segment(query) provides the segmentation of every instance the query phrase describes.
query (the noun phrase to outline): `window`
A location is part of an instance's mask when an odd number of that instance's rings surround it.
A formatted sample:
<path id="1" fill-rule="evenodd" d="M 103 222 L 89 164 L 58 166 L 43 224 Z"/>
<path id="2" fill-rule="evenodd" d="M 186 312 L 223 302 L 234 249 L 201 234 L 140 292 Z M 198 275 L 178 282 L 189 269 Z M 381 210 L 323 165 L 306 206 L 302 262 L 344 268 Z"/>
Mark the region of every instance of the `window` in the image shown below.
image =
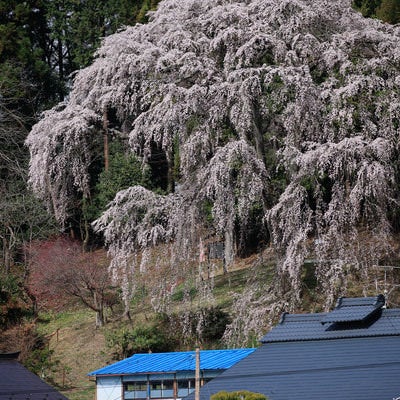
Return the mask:
<path id="1" fill-rule="evenodd" d="M 174 381 L 172 380 L 158 380 L 156 381 L 150 381 L 150 397 L 153 398 L 174 398 Z"/>
<path id="2" fill-rule="evenodd" d="M 191 393 L 195 390 L 195 383 L 194 379 L 183 379 L 178 381 L 178 397 L 182 397 L 186 396 Z"/>
<path id="3" fill-rule="evenodd" d="M 159 380 L 141 381 L 128 381 L 124 383 L 124 400 L 141 400 L 150 398 L 151 399 L 164 399 L 168 398 L 173 399 L 174 397 L 174 379 L 157 379 Z M 186 389 L 186 394 L 188 393 Z"/>
<path id="4" fill-rule="evenodd" d="M 147 394 L 148 390 L 146 381 L 139 381 L 137 382 L 126 382 L 124 385 L 124 399 L 128 400 L 135 399 L 145 399 L 148 397 Z"/>
<path id="5" fill-rule="evenodd" d="M 165 398 L 173 398 L 174 396 L 174 381 L 172 380 L 163 380 L 162 387 L 162 397 Z"/>

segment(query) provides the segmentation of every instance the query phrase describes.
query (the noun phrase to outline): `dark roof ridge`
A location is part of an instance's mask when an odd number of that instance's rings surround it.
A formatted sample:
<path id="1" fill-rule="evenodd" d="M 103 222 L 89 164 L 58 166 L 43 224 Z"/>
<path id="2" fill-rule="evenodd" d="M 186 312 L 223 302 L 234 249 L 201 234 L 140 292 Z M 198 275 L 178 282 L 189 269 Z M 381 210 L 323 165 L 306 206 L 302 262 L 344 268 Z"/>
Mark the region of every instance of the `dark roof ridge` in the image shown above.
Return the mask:
<path id="1" fill-rule="evenodd" d="M 326 312 L 322 312 L 320 313 L 308 313 L 310 314 L 304 313 L 283 313 L 281 316 L 279 323 L 280 324 L 295 322 L 310 321 L 318 321 L 322 318 L 326 316 L 327 314 Z"/>
<path id="2" fill-rule="evenodd" d="M 1 353 L 0 354 L 0 360 L 17 360 L 20 354 L 20 351 L 16 351 L 18 352 Z"/>
<path id="3" fill-rule="evenodd" d="M 354 297 L 340 297 L 337 302 L 335 308 L 336 309 L 344 307 L 363 306 L 371 305 L 372 306 L 379 306 L 385 304 L 385 296 L 381 294 L 380 294 L 376 296 Z"/>
<path id="4" fill-rule="evenodd" d="M 330 312 L 307 313 L 293 313 L 283 312 L 280 317 L 279 324 L 298 322 L 315 321 L 327 316 Z M 381 317 L 387 317 L 391 315 L 400 315 L 400 309 L 383 308 L 382 311 Z"/>
<path id="5" fill-rule="evenodd" d="M 400 309 L 398 308 L 389 309 L 391 308 L 384 308 L 386 309 L 382 309 L 382 317 L 386 317 L 390 315 L 390 314 L 399 315 L 400 317 Z"/>
<path id="6" fill-rule="evenodd" d="M 337 322 L 352 322 L 357 323 L 361 321 L 365 321 L 371 318 L 379 312 L 385 305 L 385 297 L 382 295 L 378 295 L 374 297 L 343 298 L 345 297 L 340 298 L 335 308 L 322 319 L 321 322 L 323 324 Z"/>
<path id="7" fill-rule="evenodd" d="M 296 322 L 299 320 L 303 320 L 305 321 L 310 320 L 317 320 L 329 314 L 329 312 L 308 313 L 291 313 L 285 312 L 281 315 L 279 323 L 281 323 L 280 324 L 288 322 Z M 389 316 L 385 314 L 391 314 L 400 315 L 400 308 L 383 308 L 382 311 L 382 317 Z"/>

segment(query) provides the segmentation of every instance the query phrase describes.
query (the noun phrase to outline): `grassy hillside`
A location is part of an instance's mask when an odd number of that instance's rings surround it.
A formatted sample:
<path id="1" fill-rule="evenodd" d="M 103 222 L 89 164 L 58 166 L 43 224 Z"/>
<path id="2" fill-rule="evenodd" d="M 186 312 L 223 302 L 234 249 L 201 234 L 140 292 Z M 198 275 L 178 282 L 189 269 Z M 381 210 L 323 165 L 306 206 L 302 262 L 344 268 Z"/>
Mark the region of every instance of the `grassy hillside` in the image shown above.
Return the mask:
<path id="1" fill-rule="evenodd" d="M 87 309 L 80 307 L 58 313 L 42 314 L 37 322 L 38 332 L 49 339 L 49 347 L 52 351 L 51 360 L 52 368 L 45 371 L 46 379 L 56 385 L 59 390 L 71 400 L 88 400 L 94 399 L 94 382 L 88 379 L 87 373 L 115 361 L 112 348 L 108 347 L 106 338 L 113 332 L 124 328 L 131 329 L 137 326 L 145 326 L 151 323 L 153 316 L 148 298 L 143 297 L 138 307 L 132 308 L 132 322 L 117 319 L 114 315 L 103 328 L 95 329 L 95 318 L 94 313 Z M 215 298 L 215 303 L 225 311 L 229 312 L 235 294 L 240 294 L 245 288 L 248 281 L 254 279 L 255 275 L 268 281 L 270 276 L 270 268 L 261 265 L 254 267 L 256 260 L 253 258 L 240 261 L 228 274 L 218 274 L 215 278 L 213 294 Z M 182 305 L 181 301 L 176 301 L 177 313 Z M 179 298 L 179 287 L 177 289 L 175 298 Z M 187 348 L 188 344 L 182 344 L 182 350 Z"/>
<path id="2" fill-rule="evenodd" d="M 45 378 L 56 385 L 60 390 L 64 394 L 70 399 L 94 399 L 94 383 L 89 380 L 86 374 L 92 370 L 96 369 L 99 365 L 104 364 L 109 360 L 105 352 L 104 354 L 105 343 L 104 332 L 94 329 L 95 321 L 94 314 L 85 309 L 76 309 L 56 314 L 48 314 L 42 316 L 37 325 L 38 331 L 49 338 L 49 347 L 53 352 L 51 359 L 55 364 L 50 371 L 46 371 L 48 375 Z"/>
<path id="3" fill-rule="evenodd" d="M 87 373 L 122 358 L 114 353 L 116 349 L 109 346 L 106 338 L 115 337 L 115 332 L 127 332 L 137 327 L 154 327 L 155 314 L 150 303 L 150 296 L 145 292 L 132 301 L 132 321 L 126 321 L 119 318 L 119 310 L 109 314 L 107 324 L 99 329 L 95 329 L 95 313 L 78 305 L 59 313 L 41 314 L 36 324 L 38 333 L 49 339 L 48 344 L 51 354 L 49 366 L 43 371 L 44 377 L 71 400 L 91 400 L 95 398 L 95 383 L 87 378 Z M 234 298 L 244 296 L 252 282 L 261 282 L 261 287 L 267 289 L 271 282 L 274 268 L 272 260 L 267 253 L 240 260 L 226 275 L 219 269 L 213 279 L 213 290 L 214 304 L 227 314 L 233 314 Z M 307 263 L 303 269 L 302 282 L 302 305 L 298 312 L 317 312 L 323 309 L 322 298 L 317 287 L 312 263 Z M 348 273 L 347 296 L 375 295 L 378 291 L 383 292 L 384 272 L 380 270 L 363 277 Z M 172 298 L 171 306 L 175 315 L 179 315 L 199 301 L 199 293 L 194 292 L 187 304 L 182 299 L 182 285 L 178 285 Z M 183 340 L 175 342 L 174 350 L 185 350 L 193 348 L 193 342 Z M 397 282 L 400 277 L 396 269 L 386 274 L 387 281 Z M 216 348 L 222 346 L 219 341 L 204 343 L 205 348 Z M 399 296 L 392 292 L 392 300 L 396 302 Z M 167 330 L 174 331 L 177 327 L 171 326 Z M 256 345 L 257 341 L 251 341 L 248 345 Z M 162 331 L 156 328 L 157 335 Z"/>

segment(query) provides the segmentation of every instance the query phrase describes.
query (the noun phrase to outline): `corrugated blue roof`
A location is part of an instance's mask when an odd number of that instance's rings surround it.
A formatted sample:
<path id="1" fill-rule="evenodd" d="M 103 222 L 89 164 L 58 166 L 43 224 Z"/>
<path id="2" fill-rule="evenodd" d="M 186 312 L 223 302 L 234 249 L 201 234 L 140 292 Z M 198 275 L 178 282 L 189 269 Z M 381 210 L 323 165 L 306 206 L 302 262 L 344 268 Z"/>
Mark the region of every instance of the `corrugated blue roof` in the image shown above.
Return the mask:
<path id="1" fill-rule="evenodd" d="M 150 373 L 156 373 L 186 371 L 195 371 L 195 351 L 188 351 L 186 352 L 151 353 L 141 354 L 136 354 L 124 360 L 89 373 L 90 376 L 97 375 L 116 375 Z M 200 350 L 200 366 L 201 370 L 224 370 L 229 368 L 256 350 L 252 348 L 248 349 L 210 350 Z"/>

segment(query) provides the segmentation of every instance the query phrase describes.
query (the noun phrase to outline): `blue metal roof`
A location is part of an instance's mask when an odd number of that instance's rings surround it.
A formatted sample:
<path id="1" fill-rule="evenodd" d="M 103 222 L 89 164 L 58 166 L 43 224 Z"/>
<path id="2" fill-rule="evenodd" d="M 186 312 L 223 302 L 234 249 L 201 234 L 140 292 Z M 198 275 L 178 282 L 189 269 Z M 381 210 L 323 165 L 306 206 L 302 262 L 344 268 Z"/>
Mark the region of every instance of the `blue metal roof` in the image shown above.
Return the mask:
<path id="1" fill-rule="evenodd" d="M 151 353 L 141 354 L 135 354 L 131 357 L 89 373 L 90 376 L 97 375 L 115 375 L 170 372 L 187 371 L 195 371 L 195 351 L 187 351 L 185 352 Z M 201 370 L 226 370 L 256 350 L 251 348 L 249 349 L 209 350 L 200 350 L 200 366 Z"/>

